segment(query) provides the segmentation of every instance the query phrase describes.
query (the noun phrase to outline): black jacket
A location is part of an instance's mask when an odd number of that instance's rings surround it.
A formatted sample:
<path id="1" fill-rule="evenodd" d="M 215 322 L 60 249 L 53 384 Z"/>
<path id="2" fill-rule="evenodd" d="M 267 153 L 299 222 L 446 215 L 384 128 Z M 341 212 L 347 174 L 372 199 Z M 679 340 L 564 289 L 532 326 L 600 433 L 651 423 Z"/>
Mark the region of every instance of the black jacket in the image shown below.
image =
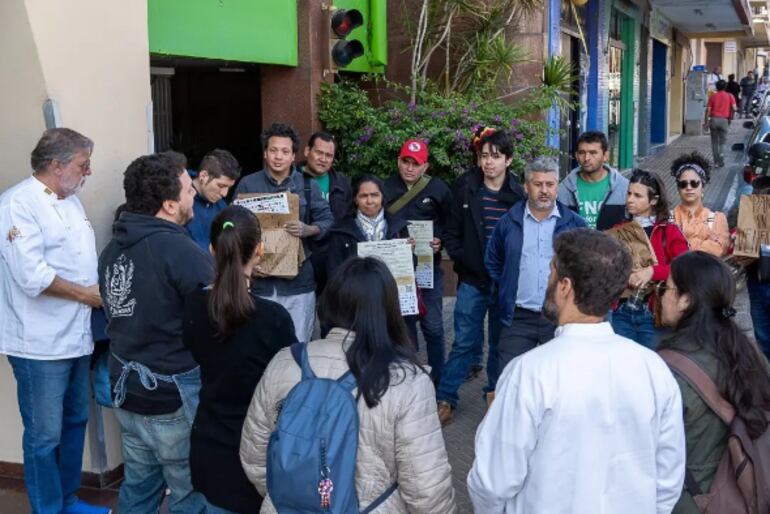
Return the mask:
<path id="1" fill-rule="evenodd" d="M 252 317 L 225 340 L 217 338 L 215 324 L 210 317 L 208 309 L 209 291 L 196 290 L 185 298 L 183 340 L 201 368 L 200 402 L 190 437 L 190 467 L 194 489 L 204 494 L 207 500 L 215 505 L 234 512 L 257 513 L 263 500 L 245 475 L 240 462 L 239 451 L 242 427 L 255 389 L 272 357 L 282 348 L 296 342 L 293 322 L 287 311 L 279 304 L 257 297 L 253 298 L 255 307 Z"/>
<path id="2" fill-rule="evenodd" d="M 425 188 L 394 216 L 404 220 L 430 220 L 434 222 L 434 236 L 443 241 L 451 203 L 451 191 L 445 182 L 440 179 L 433 177 Z M 386 203 L 386 208 L 393 204 L 409 190 L 398 173 L 385 180 L 384 191 Z M 440 252 L 437 252 L 434 259 L 434 265 L 439 266 L 441 261 Z"/>
<path id="3" fill-rule="evenodd" d="M 459 280 L 487 292 L 492 282 L 483 263 L 486 246 L 480 191 L 483 184 L 483 174 L 478 168 L 464 175 L 464 182 L 455 192 L 452 201 L 449 219 L 444 235 L 444 246 L 454 262 L 454 269 L 458 276 Z M 500 191 L 499 200 L 508 204 L 509 208 L 519 201 L 525 198 L 525 193 L 515 176 L 509 173 Z"/>
<path id="4" fill-rule="evenodd" d="M 194 243 L 184 227 L 153 216 L 123 212 L 113 226 L 113 238 L 99 257 L 99 285 L 108 321 L 107 334 L 111 342 L 111 351 L 125 361 L 137 361 L 156 373 L 171 375 L 191 370 L 197 366 L 190 352 L 184 347 L 182 336 L 184 297 L 212 280 L 213 272 L 210 257 Z M 121 409 L 148 415 L 170 413 L 181 407 L 181 399 L 174 384 L 159 381 L 157 389 L 149 391 L 140 384 L 138 372 L 131 372 L 126 383 L 126 399 Z M 113 388 L 123 366 L 112 356 L 109 362 L 111 383 Z"/>
<path id="5" fill-rule="evenodd" d="M 334 224 L 329 232 L 327 261 L 326 261 L 328 277 L 332 277 L 337 268 L 349 257 L 357 255 L 357 243 L 367 241 L 355 220 L 355 215 L 351 215 Z M 385 218 L 387 225 L 385 239 L 409 238 L 406 220 L 390 216 L 386 211 Z"/>
<path id="6" fill-rule="evenodd" d="M 348 177 L 332 168 L 328 172 L 330 180 L 329 185 L 329 196 L 328 200 L 329 206 L 335 221 L 341 220 L 349 213 L 352 202 L 352 190 L 350 181 Z M 299 163 L 299 168 L 306 177 L 314 178 L 313 175 L 305 171 L 306 161 Z"/>

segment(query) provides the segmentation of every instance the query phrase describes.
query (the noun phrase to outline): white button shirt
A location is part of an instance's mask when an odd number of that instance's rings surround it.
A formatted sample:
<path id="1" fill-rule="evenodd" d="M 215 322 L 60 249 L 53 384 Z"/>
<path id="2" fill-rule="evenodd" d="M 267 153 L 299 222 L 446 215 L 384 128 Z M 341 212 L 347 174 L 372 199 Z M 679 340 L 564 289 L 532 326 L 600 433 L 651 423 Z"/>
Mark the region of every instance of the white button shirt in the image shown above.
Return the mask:
<path id="1" fill-rule="evenodd" d="M 5 192 L 0 198 L 0 314 L 0 353 L 18 357 L 41 360 L 61 359 L 78 357 L 92 353 L 93 345 L 90 323 L 91 307 L 78 302 L 41 294 L 53 281 L 56 276 L 83 286 L 98 284 L 97 261 L 94 232 L 79 199 L 74 194 L 61 200 L 36 178 L 30 177 Z"/>
<path id="2" fill-rule="evenodd" d="M 475 442 L 475 461 L 466 481 L 476 514 L 506 513 L 511 514 L 659 514 L 671 512 L 682 491 L 685 468 L 685 442 L 680 391 L 666 364 L 652 351 L 614 333 L 609 324 L 571 324 L 559 327 L 553 340 L 508 363 L 500 378 L 494 402 L 478 429 Z"/>

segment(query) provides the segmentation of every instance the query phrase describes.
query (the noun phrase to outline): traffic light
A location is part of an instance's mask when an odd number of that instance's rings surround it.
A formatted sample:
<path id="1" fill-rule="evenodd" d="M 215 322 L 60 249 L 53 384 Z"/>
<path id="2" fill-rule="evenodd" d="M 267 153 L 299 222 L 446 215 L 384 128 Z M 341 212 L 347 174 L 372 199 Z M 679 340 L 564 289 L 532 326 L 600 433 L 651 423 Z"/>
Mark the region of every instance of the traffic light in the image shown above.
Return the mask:
<path id="1" fill-rule="evenodd" d="M 320 5 L 326 16 L 326 29 L 323 33 L 328 49 L 324 51 L 324 75 L 338 71 L 368 73 L 382 73 L 387 63 L 387 0 L 327 0 Z"/>
<path id="2" fill-rule="evenodd" d="M 332 45 L 331 52 L 332 61 L 334 66 L 343 68 L 347 66 L 355 59 L 364 55 L 364 47 L 361 41 L 354 39 L 346 39 L 349 34 L 355 29 L 363 25 L 364 21 L 362 13 L 356 9 L 338 9 L 332 8 L 331 13 L 330 28 L 334 37 L 337 41 Z"/>

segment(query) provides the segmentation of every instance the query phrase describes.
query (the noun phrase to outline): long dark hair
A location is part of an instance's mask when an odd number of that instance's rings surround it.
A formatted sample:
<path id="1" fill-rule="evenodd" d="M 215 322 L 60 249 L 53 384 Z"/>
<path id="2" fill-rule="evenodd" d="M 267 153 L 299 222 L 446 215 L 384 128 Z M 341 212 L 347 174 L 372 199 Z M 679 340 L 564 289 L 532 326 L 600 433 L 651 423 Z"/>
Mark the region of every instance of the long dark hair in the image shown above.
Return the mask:
<path id="1" fill-rule="evenodd" d="M 357 381 L 359 394 L 363 396 L 368 407 L 375 407 L 391 384 L 391 364 L 397 364 L 405 374 L 405 364 L 411 363 L 417 365 L 416 357 L 400 310 L 397 286 L 393 277 L 385 265 L 378 259 L 370 257 L 365 258 L 351 257 L 342 264 L 328 282 L 321 297 L 319 308 L 319 319 L 327 326 L 345 328 L 355 332 L 355 339 L 346 352 L 346 356 L 349 367 Z"/>
<path id="2" fill-rule="evenodd" d="M 737 326 L 731 317 L 735 314 L 733 307 L 736 288 L 732 273 L 720 259 L 701 251 L 694 251 L 679 255 L 671 264 L 671 277 L 680 295 L 687 294 L 691 302 L 676 326 L 676 333 L 672 338 L 661 342 L 661 349 L 669 346 L 674 339 L 682 337 L 716 356 L 719 364 L 717 382 L 721 393 L 734 407 L 737 415 L 743 419 L 752 438 L 756 438 L 765 432 L 768 426 L 768 420 L 765 413 L 770 409 L 770 377 L 767 372 L 765 360 L 756 345 L 749 340 Z"/>
<path id="3" fill-rule="evenodd" d="M 238 206 L 229 206 L 220 212 L 211 223 L 210 238 L 215 257 L 215 277 L 210 296 L 209 307 L 210 316 L 216 323 L 218 336 L 225 338 L 232 334 L 235 329 L 249 319 L 255 307 L 244 274 L 244 267 L 251 259 L 257 246 L 261 240 L 261 228 L 258 220 L 254 214 L 246 208 Z"/>
<path id="4" fill-rule="evenodd" d="M 356 216 L 358 209 L 355 200 L 361 187 L 365 183 L 374 183 L 378 188 L 382 197 L 382 206 L 384 209 L 386 202 L 384 188 L 384 182 L 379 177 L 369 174 L 363 174 L 352 182 L 352 198 L 349 213 L 350 216 Z"/>
<path id="5" fill-rule="evenodd" d="M 667 220 L 669 216 L 669 205 L 667 200 L 665 187 L 659 176 L 655 173 L 640 169 L 634 169 L 629 180 L 629 184 L 639 183 L 647 187 L 648 195 L 649 200 L 657 199 L 657 203 L 651 206 L 652 213 L 655 217 L 657 222 L 662 222 Z"/>

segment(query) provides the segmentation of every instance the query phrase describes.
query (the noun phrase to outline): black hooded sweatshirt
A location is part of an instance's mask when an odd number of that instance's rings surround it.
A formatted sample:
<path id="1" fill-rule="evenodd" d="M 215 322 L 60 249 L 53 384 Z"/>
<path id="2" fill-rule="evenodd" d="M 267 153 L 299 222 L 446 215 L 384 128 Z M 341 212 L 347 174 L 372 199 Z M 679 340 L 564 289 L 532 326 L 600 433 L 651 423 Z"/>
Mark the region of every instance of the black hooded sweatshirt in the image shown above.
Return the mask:
<path id="1" fill-rule="evenodd" d="M 184 297 L 199 288 L 212 282 L 213 276 L 211 260 L 205 252 L 193 242 L 184 227 L 154 216 L 123 212 L 113 226 L 113 238 L 99 257 L 99 285 L 108 321 L 107 334 L 111 340 L 110 375 L 112 388 L 121 374 L 122 364 L 114 358 L 115 354 L 126 362 L 137 361 L 157 374 L 172 375 L 191 370 L 197 366 L 190 352 L 184 345 L 182 340 Z M 132 371 L 126 382 L 126 398 L 121 408 L 138 414 L 155 415 L 171 413 L 181 407 L 181 400 L 175 384 L 158 381 L 158 388 L 150 392 L 141 385 L 138 373 Z"/>

